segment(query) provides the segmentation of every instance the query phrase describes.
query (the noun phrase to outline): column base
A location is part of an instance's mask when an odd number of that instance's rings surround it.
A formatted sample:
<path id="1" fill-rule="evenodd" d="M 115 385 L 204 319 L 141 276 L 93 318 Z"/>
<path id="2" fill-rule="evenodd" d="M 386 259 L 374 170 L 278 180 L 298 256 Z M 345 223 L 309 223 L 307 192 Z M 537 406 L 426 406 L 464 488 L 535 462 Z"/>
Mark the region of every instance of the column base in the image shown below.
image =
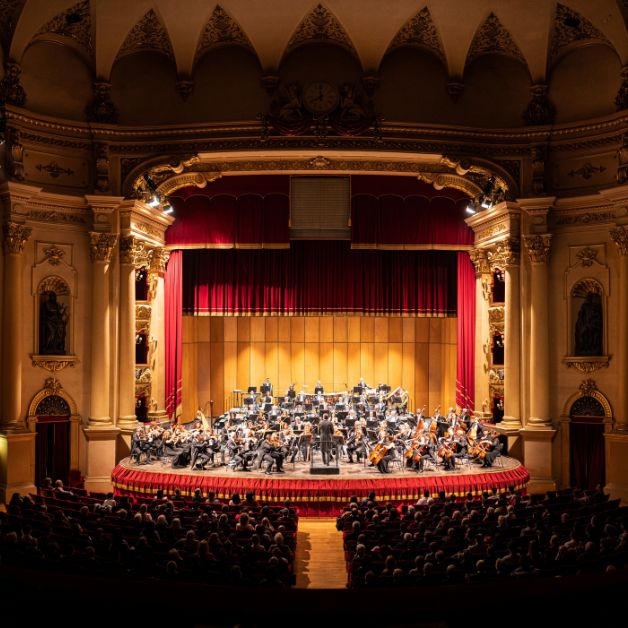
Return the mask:
<path id="1" fill-rule="evenodd" d="M 623 504 L 628 504 L 628 432 L 622 431 L 608 432 L 605 436 L 606 472 L 606 482 L 605 491 L 609 493 L 612 498 L 620 498 Z"/>
<path id="2" fill-rule="evenodd" d="M 35 445 L 36 433 L 28 431 L 2 431 L 0 435 L 0 502 L 8 502 L 13 494 L 17 492 L 23 495 L 36 492 L 35 479 Z"/>
<path id="3" fill-rule="evenodd" d="M 135 415 L 128 416 L 118 417 L 116 425 L 124 432 L 132 432 L 139 424 Z"/>
<path id="4" fill-rule="evenodd" d="M 504 429 L 511 430 L 517 430 L 522 428 L 522 424 L 520 419 L 516 417 L 508 416 L 504 416 L 501 421 L 498 425 Z"/>
<path id="5" fill-rule="evenodd" d="M 534 417 L 529 417 L 528 421 L 526 422 L 526 426 L 536 430 L 549 430 L 553 429 L 553 426 L 551 420 Z"/>
<path id="6" fill-rule="evenodd" d="M 550 490 L 556 490 L 557 486 L 553 469 L 553 440 L 558 431 L 551 428 L 526 426 L 520 433 L 523 438 L 524 463 L 530 474 L 530 479 L 528 486 L 528 492 L 544 492 Z"/>
<path id="7" fill-rule="evenodd" d="M 85 487 L 88 491 L 107 492 L 112 491 L 111 473 L 116 464 L 116 443 L 121 430 L 116 427 L 98 427 L 90 425 L 82 430 L 86 440 L 86 462 Z"/>
<path id="8" fill-rule="evenodd" d="M 148 412 L 148 417 L 150 421 L 165 421 L 169 420 L 168 413 L 164 410 L 158 410 L 154 411 Z"/>

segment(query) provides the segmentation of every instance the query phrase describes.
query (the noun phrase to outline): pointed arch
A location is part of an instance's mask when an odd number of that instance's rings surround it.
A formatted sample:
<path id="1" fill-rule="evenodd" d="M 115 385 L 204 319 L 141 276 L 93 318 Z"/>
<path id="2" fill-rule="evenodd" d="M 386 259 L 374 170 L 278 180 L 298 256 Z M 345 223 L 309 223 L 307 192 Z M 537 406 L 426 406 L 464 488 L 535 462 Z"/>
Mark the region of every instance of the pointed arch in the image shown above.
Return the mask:
<path id="1" fill-rule="evenodd" d="M 116 62 L 128 55 L 146 51 L 160 53 L 175 63 L 174 54 L 170 38 L 163 23 L 156 13 L 154 9 L 150 9 L 133 27 L 129 32 L 118 52 L 116 58 Z"/>
<path id="2" fill-rule="evenodd" d="M 384 56 L 401 47 L 414 47 L 427 51 L 436 56 L 447 68 L 447 61 L 441 37 L 432 18 L 431 14 L 428 7 L 423 7 L 402 26 L 390 43 Z"/>
<path id="3" fill-rule="evenodd" d="M 202 32 L 198 42 L 194 58 L 194 65 L 209 51 L 219 47 L 234 45 L 242 47 L 248 50 L 257 56 L 254 48 L 245 32 L 239 23 L 218 4 L 214 9 Z"/>
<path id="4" fill-rule="evenodd" d="M 465 63 L 465 71 L 478 57 L 488 54 L 497 54 L 513 58 L 528 67 L 525 57 L 507 29 L 503 25 L 495 13 L 491 12 L 478 28 L 474 36 L 468 51 Z"/>
<path id="5" fill-rule="evenodd" d="M 360 58 L 348 34 L 333 13 L 322 4 L 319 4 L 307 14 L 299 24 L 289 41 L 282 56 L 282 62 L 294 50 L 304 45 L 312 43 L 330 43 L 342 47 L 358 60 L 361 66 Z"/>

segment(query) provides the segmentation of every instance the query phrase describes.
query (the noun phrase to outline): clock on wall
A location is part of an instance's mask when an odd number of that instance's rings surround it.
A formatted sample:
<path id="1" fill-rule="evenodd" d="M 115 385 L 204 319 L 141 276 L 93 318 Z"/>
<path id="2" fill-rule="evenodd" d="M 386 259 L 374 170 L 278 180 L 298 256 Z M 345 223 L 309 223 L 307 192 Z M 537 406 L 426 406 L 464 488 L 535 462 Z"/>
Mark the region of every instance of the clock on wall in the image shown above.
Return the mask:
<path id="1" fill-rule="evenodd" d="M 322 115 L 330 113 L 339 105 L 339 92 L 336 86 L 323 82 L 316 82 L 308 85 L 303 92 L 303 104 L 308 110 L 314 114 Z"/>

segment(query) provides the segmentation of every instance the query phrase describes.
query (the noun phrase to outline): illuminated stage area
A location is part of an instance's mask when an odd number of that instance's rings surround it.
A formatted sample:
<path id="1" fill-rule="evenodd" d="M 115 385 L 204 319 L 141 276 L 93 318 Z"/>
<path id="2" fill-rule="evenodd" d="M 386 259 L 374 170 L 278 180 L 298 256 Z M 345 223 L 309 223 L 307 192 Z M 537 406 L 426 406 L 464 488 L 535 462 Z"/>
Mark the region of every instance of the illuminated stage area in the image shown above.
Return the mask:
<path id="1" fill-rule="evenodd" d="M 236 492 L 242 496 L 252 491 L 257 499 L 280 503 L 288 499 L 305 516 L 336 516 L 354 495 L 362 498 L 375 491 L 377 501 L 397 503 L 416 501 L 426 489 L 433 493 L 443 492 L 462 496 L 469 492 L 476 494 L 494 489 L 501 492 L 513 487 L 517 490 L 524 490 L 529 478 L 529 472 L 518 460 L 501 455 L 494 467 L 489 469 L 472 463 L 459 466 L 455 471 L 431 469 L 419 474 L 396 466 L 390 474 L 382 475 L 376 468 L 357 464 L 341 464 L 339 475 L 311 475 L 309 463 L 285 464 L 286 473 L 267 475 L 259 471 L 245 473 L 231 471 L 224 466 L 202 471 L 172 469 L 168 463 L 157 462 L 141 465 L 134 464 L 127 458 L 120 462 L 112 471 L 112 482 L 117 494 L 128 494 L 146 497 L 153 495 L 161 488 L 166 495 L 172 495 L 177 488 L 183 496 L 193 495 L 195 488 L 200 488 L 205 496 L 211 490 L 221 499 L 228 499 Z"/>

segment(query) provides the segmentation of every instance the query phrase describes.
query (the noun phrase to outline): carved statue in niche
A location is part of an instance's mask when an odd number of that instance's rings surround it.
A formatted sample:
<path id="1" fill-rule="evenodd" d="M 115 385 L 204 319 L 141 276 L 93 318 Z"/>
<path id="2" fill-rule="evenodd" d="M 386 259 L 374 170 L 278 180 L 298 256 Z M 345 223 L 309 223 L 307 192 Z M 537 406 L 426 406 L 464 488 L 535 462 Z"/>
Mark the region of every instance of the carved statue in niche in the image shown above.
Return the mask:
<path id="1" fill-rule="evenodd" d="M 575 356 L 599 356 L 603 354 L 603 316 L 601 299 L 599 294 L 589 292 L 579 309 L 575 326 Z"/>
<path id="2" fill-rule="evenodd" d="M 39 328 L 39 353 L 42 355 L 66 355 L 66 332 L 68 320 L 68 316 L 67 307 L 57 301 L 57 295 L 55 291 L 50 290 L 41 294 Z"/>

